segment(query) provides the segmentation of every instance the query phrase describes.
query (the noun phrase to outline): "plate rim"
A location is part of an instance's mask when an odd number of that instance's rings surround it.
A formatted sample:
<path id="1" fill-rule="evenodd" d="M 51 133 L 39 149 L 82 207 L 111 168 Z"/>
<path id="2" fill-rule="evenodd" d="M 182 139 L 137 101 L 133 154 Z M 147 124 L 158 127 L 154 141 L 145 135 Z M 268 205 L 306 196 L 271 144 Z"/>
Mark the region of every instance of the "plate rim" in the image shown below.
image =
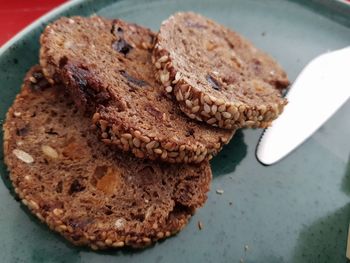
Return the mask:
<path id="1" fill-rule="evenodd" d="M 59 14 L 74 6 L 88 1 L 89 0 L 68 0 L 68 1 L 59 5 L 38 18 L 25 27 L 17 33 L 0 47 L 0 57 L 14 44 L 19 40 L 26 34 L 30 32 L 30 31 L 34 29 L 42 23 L 46 22 L 51 17 Z M 350 3 L 346 2 L 342 0 L 315 0 L 316 4 L 321 5 L 331 6 L 334 8 L 340 7 L 344 8 L 348 11 L 350 11 Z M 335 12 L 340 10 L 331 10 Z"/>

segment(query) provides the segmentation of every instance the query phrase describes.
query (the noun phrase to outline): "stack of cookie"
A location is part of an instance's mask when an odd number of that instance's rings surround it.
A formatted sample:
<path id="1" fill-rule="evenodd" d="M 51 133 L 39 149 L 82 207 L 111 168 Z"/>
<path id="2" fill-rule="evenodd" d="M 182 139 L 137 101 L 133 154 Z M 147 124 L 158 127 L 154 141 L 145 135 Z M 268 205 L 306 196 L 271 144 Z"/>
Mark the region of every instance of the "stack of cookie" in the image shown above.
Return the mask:
<path id="1" fill-rule="evenodd" d="M 204 204 L 211 180 L 210 159 L 228 143 L 238 128 L 247 127 L 266 127 L 281 113 L 286 102 L 280 92 L 289 84 L 286 75 L 278 64 L 239 35 L 214 22 L 194 13 L 177 13 L 162 24 L 158 35 L 144 27 L 119 20 L 110 20 L 99 17 L 82 17 L 62 18 L 47 26 L 41 37 L 40 66 L 35 66 L 27 73 L 20 93 L 9 110 L 4 128 L 4 146 L 5 158 L 16 193 L 37 217 L 76 245 L 87 245 L 94 249 L 129 246 L 143 247 L 176 233 L 184 227 L 197 208 Z"/>

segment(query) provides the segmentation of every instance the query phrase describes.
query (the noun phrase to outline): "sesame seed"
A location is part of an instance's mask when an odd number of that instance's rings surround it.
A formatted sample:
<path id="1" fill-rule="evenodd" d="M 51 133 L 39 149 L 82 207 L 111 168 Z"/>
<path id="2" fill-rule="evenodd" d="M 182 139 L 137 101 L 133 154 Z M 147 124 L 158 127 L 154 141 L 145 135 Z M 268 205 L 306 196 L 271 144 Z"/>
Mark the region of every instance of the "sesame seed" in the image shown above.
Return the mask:
<path id="1" fill-rule="evenodd" d="M 164 150 L 161 155 L 161 156 L 162 159 L 166 159 L 168 155 L 167 151 L 165 150 Z"/>
<path id="2" fill-rule="evenodd" d="M 104 120 L 100 120 L 99 122 L 102 132 L 104 132 L 106 130 L 108 126 L 108 122 Z"/>
<path id="3" fill-rule="evenodd" d="M 236 112 L 233 117 L 234 120 L 238 120 L 240 116 L 240 113 L 238 112 Z"/>
<path id="4" fill-rule="evenodd" d="M 204 227 L 202 222 L 200 221 L 198 221 L 198 226 L 199 230 L 202 230 L 203 228 Z"/>
<path id="5" fill-rule="evenodd" d="M 207 119 L 207 123 L 209 124 L 213 124 L 218 120 L 216 118 L 212 118 L 208 120 Z"/>
<path id="6" fill-rule="evenodd" d="M 98 248 L 95 244 L 91 244 L 90 246 L 92 250 L 98 250 Z"/>
<path id="7" fill-rule="evenodd" d="M 215 114 L 217 111 L 217 105 L 213 104 L 215 105 L 212 105 L 211 110 L 214 115 L 215 115 Z"/>
<path id="8" fill-rule="evenodd" d="M 142 136 L 139 136 L 139 139 L 145 143 L 148 143 L 152 140 L 150 138 L 144 135 L 140 135 Z"/>
<path id="9" fill-rule="evenodd" d="M 56 208 L 53 210 L 53 214 L 57 216 L 61 215 L 62 213 L 63 215 L 63 210 L 58 208 Z"/>
<path id="10" fill-rule="evenodd" d="M 184 98 L 187 100 L 188 99 L 190 95 L 191 87 L 189 87 L 189 88 L 185 94 Z"/>
<path id="11" fill-rule="evenodd" d="M 133 140 L 133 145 L 138 148 L 140 147 L 141 143 L 139 139 L 137 138 L 133 138 L 132 142 Z"/>
<path id="12" fill-rule="evenodd" d="M 156 141 L 153 141 L 149 142 L 147 145 L 146 143 L 146 147 L 147 149 L 151 149 L 155 148 L 156 144 Z"/>
<path id="13" fill-rule="evenodd" d="M 13 152 L 14 155 L 20 160 L 28 164 L 33 163 L 34 161 L 33 157 L 31 155 L 24 151 L 18 149 L 14 149 Z"/>
<path id="14" fill-rule="evenodd" d="M 18 112 L 16 111 L 12 114 L 16 117 L 20 117 L 21 116 L 21 112 Z"/>
<path id="15" fill-rule="evenodd" d="M 238 111 L 237 107 L 236 107 L 232 105 L 231 106 L 227 108 L 227 112 L 231 113 L 233 115 L 237 113 Z"/>
<path id="16" fill-rule="evenodd" d="M 267 109 L 266 105 L 260 105 L 258 108 L 261 114 L 263 115 L 267 110 Z"/>
<path id="17" fill-rule="evenodd" d="M 226 106 L 223 104 L 219 106 L 218 109 L 219 112 L 222 112 L 226 110 Z"/>
<path id="18" fill-rule="evenodd" d="M 196 117 L 196 115 L 192 114 L 187 114 L 189 118 L 190 116 L 191 119 L 195 119 Z"/>
<path id="19" fill-rule="evenodd" d="M 29 206 L 30 207 L 33 209 L 39 210 L 37 209 L 41 208 L 39 206 L 35 201 L 31 200 L 31 202 L 30 200 L 28 204 Z"/>
<path id="20" fill-rule="evenodd" d="M 218 112 L 215 114 L 215 118 L 220 121 L 221 119 L 221 114 L 222 113 Z"/>
<path id="21" fill-rule="evenodd" d="M 192 108 L 192 112 L 195 113 L 197 113 L 199 111 L 200 107 L 201 106 L 196 106 Z"/>
<path id="22" fill-rule="evenodd" d="M 160 239 L 164 237 L 164 233 L 162 232 L 158 232 L 157 234 L 157 238 L 159 238 Z"/>
<path id="23" fill-rule="evenodd" d="M 159 148 L 157 148 L 153 150 L 156 154 L 162 154 L 162 150 Z"/>
<path id="24" fill-rule="evenodd" d="M 132 139 L 132 135 L 129 133 L 125 133 L 120 136 L 128 140 L 131 139 Z"/>
<path id="25" fill-rule="evenodd" d="M 42 145 L 41 148 L 42 152 L 47 156 L 53 159 L 57 159 L 59 156 L 56 150 L 51 147 L 47 145 Z"/>
<path id="26" fill-rule="evenodd" d="M 167 93 L 171 93 L 173 89 L 172 86 L 167 86 L 165 89 Z"/>
<path id="27" fill-rule="evenodd" d="M 227 119 L 224 121 L 225 125 L 231 124 L 232 120 L 231 119 Z"/>
<path id="28" fill-rule="evenodd" d="M 225 103 L 225 101 L 224 100 L 219 98 L 219 99 L 216 100 L 216 105 L 219 106 Z"/>
<path id="29" fill-rule="evenodd" d="M 239 108 L 238 108 L 241 113 L 243 113 L 245 110 L 245 106 L 241 105 L 240 104 Z"/>
<path id="30" fill-rule="evenodd" d="M 166 71 L 161 72 L 160 75 L 160 80 L 162 84 L 164 84 L 169 81 L 169 72 L 165 70 Z"/>
<path id="31" fill-rule="evenodd" d="M 206 155 L 204 154 L 203 154 L 199 156 L 197 160 L 198 162 L 198 163 L 203 161 L 205 159 Z"/>
<path id="32" fill-rule="evenodd" d="M 108 239 L 105 240 L 105 244 L 109 246 L 112 245 L 113 241 L 112 240 L 108 238 Z"/>
<path id="33" fill-rule="evenodd" d="M 119 248 L 117 247 L 122 247 L 126 244 L 122 241 L 118 241 L 120 242 L 115 242 L 111 245 L 114 247 Z"/>
<path id="34" fill-rule="evenodd" d="M 116 220 L 114 225 L 116 229 L 120 229 L 119 230 L 123 229 L 126 222 L 127 221 L 123 218 L 120 218 Z"/>
<path id="35" fill-rule="evenodd" d="M 222 189 L 217 189 L 216 192 L 217 194 L 222 195 L 224 192 L 224 190 Z"/>
<path id="36" fill-rule="evenodd" d="M 210 118 L 210 116 L 207 112 L 203 111 L 201 111 L 201 115 L 206 116 L 204 117 Z"/>
<path id="37" fill-rule="evenodd" d="M 170 152 L 169 151 L 168 156 L 174 158 L 178 156 L 180 154 L 177 152 Z"/>
<path id="38" fill-rule="evenodd" d="M 206 113 L 210 113 L 211 109 L 209 105 L 208 104 L 204 104 L 204 110 Z"/>
<path id="39" fill-rule="evenodd" d="M 227 119 L 231 118 L 233 116 L 228 112 L 222 112 L 222 116 Z"/>
<path id="40" fill-rule="evenodd" d="M 58 228 L 60 231 L 66 231 L 67 230 L 67 226 L 63 224 L 61 225 L 59 225 Z"/>
<path id="41" fill-rule="evenodd" d="M 210 104 L 211 106 L 212 102 L 211 98 L 207 95 L 204 96 L 204 100 L 209 106 Z"/>
<path id="42" fill-rule="evenodd" d="M 249 109 L 246 113 L 246 115 L 248 118 L 252 116 L 252 111 Z"/>
<path id="43" fill-rule="evenodd" d="M 157 61 L 155 64 L 155 66 L 157 69 L 161 69 L 161 64 Z"/>
<path id="44" fill-rule="evenodd" d="M 162 56 L 162 57 L 158 59 L 158 62 L 162 63 L 167 61 L 168 60 L 168 56 L 166 55 Z"/>
<path id="45" fill-rule="evenodd" d="M 253 126 L 255 123 L 254 121 L 246 121 L 245 124 L 249 127 Z"/>
<path id="46" fill-rule="evenodd" d="M 122 137 L 121 139 L 120 139 L 122 144 L 125 145 L 129 146 L 129 144 L 128 140 Z"/>
<path id="47" fill-rule="evenodd" d="M 176 72 L 175 77 L 175 81 L 176 81 L 180 80 L 181 76 L 181 73 L 180 72 Z"/>
<path id="48" fill-rule="evenodd" d="M 32 75 L 31 77 L 29 77 L 30 82 L 35 83 L 37 83 L 36 77 L 35 79 Z"/>
<path id="49" fill-rule="evenodd" d="M 150 243 L 151 241 L 151 239 L 146 237 L 145 237 L 141 240 L 146 243 Z"/>
<path id="50" fill-rule="evenodd" d="M 178 95 L 178 99 L 179 101 L 183 101 L 184 99 L 183 95 L 180 89 L 179 88 Z"/>

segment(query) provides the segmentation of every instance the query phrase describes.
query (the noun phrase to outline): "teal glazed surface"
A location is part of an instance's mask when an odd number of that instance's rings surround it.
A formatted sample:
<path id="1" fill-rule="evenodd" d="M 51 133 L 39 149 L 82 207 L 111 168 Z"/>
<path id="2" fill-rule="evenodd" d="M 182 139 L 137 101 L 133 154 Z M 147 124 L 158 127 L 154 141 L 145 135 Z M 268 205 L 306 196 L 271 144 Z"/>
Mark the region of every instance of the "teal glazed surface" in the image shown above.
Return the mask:
<path id="1" fill-rule="evenodd" d="M 262 166 L 255 158 L 255 148 L 262 130 L 240 130 L 230 143 L 212 162 L 214 177 L 206 206 L 198 211 L 189 224 L 181 233 L 150 248 L 138 251 L 127 250 L 94 252 L 87 249 L 74 247 L 37 220 L 14 196 L 3 161 L 3 153 L 1 148 L 0 174 L 4 183 L 0 183 L 0 262 L 130 262 L 271 262 L 346 262 L 345 256 L 347 232 L 350 216 L 350 120 L 350 103 L 347 102 L 320 130 L 289 156 L 277 164 L 269 167 Z M 309 60 L 321 53 L 347 46 L 350 42 L 350 10 L 344 6 L 337 14 L 337 8 L 327 8 L 327 1 L 310 1 L 306 7 L 299 1 L 268 0 L 264 1 L 242 0 L 228 0 L 212 1 L 208 0 L 144 1 L 129 0 L 125 1 L 80 1 L 72 4 L 58 15 L 89 15 L 94 13 L 109 17 L 116 17 L 143 24 L 157 31 L 162 20 L 178 10 L 192 10 L 212 18 L 239 32 L 276 58 L 288 72 L 292 82 Z M 25 33 L 7 49 L 2 51 L 0 58 L 0 118 L 1 122 L 19 89 L 25 72 L 38 61 L 39 35 L 44 25 L 40 25 Z M 223 195 L 216 194 L 215 189 L 224 189 Z M 197 226 L 198 220 L 204 224 L 200 231 Z M 49 18 L 55 19 L 57 15 Z"/>

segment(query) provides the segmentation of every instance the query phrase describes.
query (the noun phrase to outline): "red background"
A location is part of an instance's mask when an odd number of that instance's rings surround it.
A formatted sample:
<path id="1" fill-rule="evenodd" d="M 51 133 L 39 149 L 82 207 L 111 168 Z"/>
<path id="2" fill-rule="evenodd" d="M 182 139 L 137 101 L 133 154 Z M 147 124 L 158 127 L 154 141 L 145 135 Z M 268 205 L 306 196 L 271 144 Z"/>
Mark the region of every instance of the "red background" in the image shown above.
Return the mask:
<path id="1" fill-rule="evenodd" d="M 0 46 L 12 37 L 18 32 L 26 26 L 35 20 L 55 7 L 66 1 L 67 0 L 0 0 Z"/>

